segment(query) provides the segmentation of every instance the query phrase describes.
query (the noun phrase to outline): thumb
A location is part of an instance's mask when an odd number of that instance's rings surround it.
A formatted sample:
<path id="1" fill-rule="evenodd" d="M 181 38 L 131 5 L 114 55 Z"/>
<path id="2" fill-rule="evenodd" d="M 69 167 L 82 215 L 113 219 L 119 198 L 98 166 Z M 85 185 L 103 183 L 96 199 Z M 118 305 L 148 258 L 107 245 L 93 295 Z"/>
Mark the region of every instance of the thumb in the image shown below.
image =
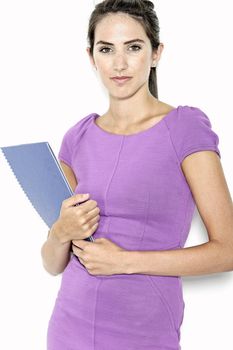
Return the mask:
<path id="1" fill-rule="evenodd" d="M 90 195 L 91 194 L 75 194 L 69 198 L 65 200 L 64 199 L 63 206 L 64 204 L 66 208 L 67 207 L 78 205 L 78 203 L 81 203 L 88 200 Z"/>
<path id="2" fill-rule="evenodd" d="M 88 200 L 90 196 L 90 194 L 88 193 L 84 193 L 86 194 L 76 194 L 73 196 L 74 204 L 75 206 L 75 204 L 84 202 Z"/>

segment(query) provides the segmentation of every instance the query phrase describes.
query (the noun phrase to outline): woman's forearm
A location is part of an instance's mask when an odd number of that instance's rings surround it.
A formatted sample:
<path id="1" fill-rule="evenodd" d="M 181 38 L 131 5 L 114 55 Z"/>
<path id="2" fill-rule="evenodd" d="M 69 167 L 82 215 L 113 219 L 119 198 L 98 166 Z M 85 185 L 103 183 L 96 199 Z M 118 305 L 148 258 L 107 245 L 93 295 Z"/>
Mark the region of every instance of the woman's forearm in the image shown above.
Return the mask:
<path id="1" fill-rule="evenodd" d="M 62 272 L 66 266 L 70 259 L 70 250 L 71 244 L 70 242 L 66 242 L 64 243 L 60 241 L 59 236 L 59 229 L 56 224 L 54 224 L 49 233 L 49 235 L 46 241 L 43 245 L 41 249 L 41 254 L 44 268 L 52 275 L 56 275 Z"/>
<path id="2" fill-rule="evenodd" d="M 128 251 L 125 253 L 126 273 L 130 274 L 134 273 L 141 274 L 179 276 L 184 276 L 199 275 L 215 273 L 229 271 L 233 271 L 233 250 L 231 246 L 224 245 L 217 241 L 210 241 L 197 246 L 171 250 L 153 251 Z"/>

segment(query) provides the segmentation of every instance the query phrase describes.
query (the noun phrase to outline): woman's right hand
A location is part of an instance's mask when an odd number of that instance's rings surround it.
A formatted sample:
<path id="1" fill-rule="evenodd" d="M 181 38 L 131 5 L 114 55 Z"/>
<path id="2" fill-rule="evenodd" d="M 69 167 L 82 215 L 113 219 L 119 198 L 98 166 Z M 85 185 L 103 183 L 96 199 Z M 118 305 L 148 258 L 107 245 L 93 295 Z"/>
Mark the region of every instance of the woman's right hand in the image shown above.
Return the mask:
<path id="1" fill-rule="evenodd" d="M 60 215 L 57 221 L 52 226 L 51 230 L 54 230 L 56 236 L 61 243 L 66 243 L 75 240 L 84 239 L 90 236 L 94 233 L 98 226 L 98 222 L 100 218 L 99 214 L 100 210 L 95 200 L 88 200 L 89 196 L 85 196 L 84 194 L 76 194 L 71 197 L 63 201 L 61 206 Z M 74 205 L 82 202 L 85 201 L 85 202 L 76 206 Z"/>

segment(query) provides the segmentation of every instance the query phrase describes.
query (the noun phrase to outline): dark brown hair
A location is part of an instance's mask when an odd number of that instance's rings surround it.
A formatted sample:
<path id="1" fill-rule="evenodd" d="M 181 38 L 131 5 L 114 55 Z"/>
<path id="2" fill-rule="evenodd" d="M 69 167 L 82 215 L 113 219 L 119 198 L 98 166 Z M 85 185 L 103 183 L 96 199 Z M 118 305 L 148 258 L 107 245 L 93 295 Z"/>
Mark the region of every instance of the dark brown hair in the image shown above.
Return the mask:
<path id="1" fill-rule="evenodd" d="M 143 0 L 105 0 L 95 6 L 95 8 L 92 13 L 89 20 L 87 40 L 90 47 L 90 52 L 93 57 L 93 50 L 95 38 L 95 30 L 97 25 L 107 14 L 112 13 L 120 12 L 125 13 L 129 15 L 140 23 L 143 27 L 151 43 L 152 50 L 157 49 L 160 43 L 159 36 L 159 22 L 156 14 L 154 10 L 154 5 L 151 1 Z M 156 67 L 152 67 L 150 72 L 149 81 L 149 89 L 151 93 L 154 97 L 158 98 L 157 76 Z"/>

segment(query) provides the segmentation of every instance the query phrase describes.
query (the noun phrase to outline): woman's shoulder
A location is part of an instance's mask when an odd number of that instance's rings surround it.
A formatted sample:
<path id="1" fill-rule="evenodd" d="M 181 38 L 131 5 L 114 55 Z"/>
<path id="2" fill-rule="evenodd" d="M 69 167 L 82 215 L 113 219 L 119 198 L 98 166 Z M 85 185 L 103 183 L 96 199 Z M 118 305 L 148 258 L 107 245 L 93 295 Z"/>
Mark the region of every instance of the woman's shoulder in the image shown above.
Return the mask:
<path id="1" fill-rule="evenodd" d="M 217 133 L 212 127 L 210 119 L 204 110 L 198 107 L 189 105 L 179 105 L 176 109 L 175 113 L 170 115 L 165 121 L 169 132 L 172 143 L 181 162 L 188 154 L 190 154 L 193 152 L 204 150 L 213 150 L 217 152 L 220 157 L 220 152 L 218 146 L 219 142 L 219 138 Z"/>
<path id="2" fill-rule="evenodd" d="M 172 105 L 164 102 L 160 100 L 156 108 L 155 106 L 155 112 L 156 118 L 163 119 L 163 117 L 168 129 L 176 131 L 177 130 L 184 129 L 192 127 L 198 127 L 198 123 L 200 127 L 204 124 L 203 123 L 210 127 L 211 127 L 211 123 L 209 118 L 205 112 L 200 108 L 196 106 L 190 105 L 181 104 L 177 106 Z"/>
<path id="3" fill-rule="evenodd" d="M 87 115 L 78 120 L 76 123 L 69 127 L 68 131 L 81 129 L 85 128 L 89 125 L 93 118 L 95 114 L 96 113 L 91 113 Z"/>
<path id="4" fill-rule="evenodd" d="M 96 113 L 91 113 L 87 115 L 78 120 L 76 123 L 68 127 L 68 128 L 65 132 L 64 137 L 69 138 L 77 137 L 77 135 L 80 135 L 84 133 L 88 128 L 95 114 Z"/>
<path id="5" fill-rule="evenodd" d="M 63 160 L 64 162 L 70 166 L 71 166 L 72 154 L 74 150 L 74 149 L 78 144 L 82 138 L 91 122 L 93 118 L 95 113 L 90 113 L 68 128 L 63 137 L 60 149 L 58 156 L 59 160 Z"/>
<path id="6" fill-rule="evenodd" d="M 172 129 L 176 130 L 185 129 L 183 130 L 201 127 L 205 125 L 211 128 L 212 127 L 210 119 L 205 111 L 199 107 L 191 105 L 186 105 L 182 104 L 184 105 L 179 105 L 176 107 L 172 107 L 171 105 L 170 111 L 168 108 L 168 118 L 166 118 L 166 123 L 168 128 L 172 130 Z M 174 114 L 169 112 L 174 111 Z"/>

